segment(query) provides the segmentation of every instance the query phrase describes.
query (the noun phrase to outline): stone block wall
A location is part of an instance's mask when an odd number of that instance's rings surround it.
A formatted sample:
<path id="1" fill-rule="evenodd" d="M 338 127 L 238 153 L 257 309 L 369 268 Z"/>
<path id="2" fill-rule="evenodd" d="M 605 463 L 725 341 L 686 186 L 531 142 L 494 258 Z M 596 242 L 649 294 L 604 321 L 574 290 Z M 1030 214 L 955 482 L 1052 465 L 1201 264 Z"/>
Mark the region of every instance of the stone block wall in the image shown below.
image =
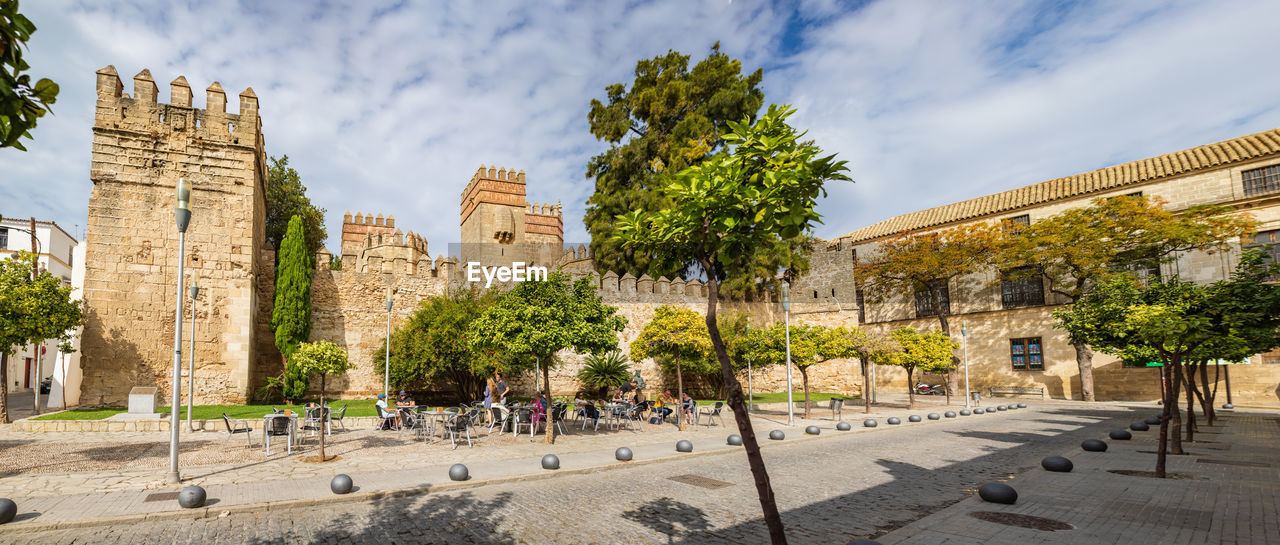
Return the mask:
<path id="1" fill-rule="evenodd" d="M 266 168 L 257 97 L 250 88 L 241 93 L 239 114 L 227 114 L 225 93 L 216 82 L 207 89 L 207 108 L 192 107 L 190 87 L 182 76 L 171 82 L 171 103 L 158 103 L 156 84 L 146 69 L 134 77 L 134 97 L 127 95 L 113 66 L 97 72 L 97 97 L 90 170 L 93 185 L 88 211 L 84 295 L 88 310 L 81 348 L 84 377 L 81 400 L 85 404 L 123 404 L 133 386 L 158 386 L 168 400 L 173 352 L 179 239 L 174 220 L 175 184 L 180 177 L 192 183 L 192 219 L 186 235 L 184 294 L 191 275 L 200 275 L 201 293 L 196 305 L 197 403 L 243 402 L 250 389 L 260 255 L 264 238 Z M 184 338 L 183 365 L 185 369 L 189 338 Z"/>

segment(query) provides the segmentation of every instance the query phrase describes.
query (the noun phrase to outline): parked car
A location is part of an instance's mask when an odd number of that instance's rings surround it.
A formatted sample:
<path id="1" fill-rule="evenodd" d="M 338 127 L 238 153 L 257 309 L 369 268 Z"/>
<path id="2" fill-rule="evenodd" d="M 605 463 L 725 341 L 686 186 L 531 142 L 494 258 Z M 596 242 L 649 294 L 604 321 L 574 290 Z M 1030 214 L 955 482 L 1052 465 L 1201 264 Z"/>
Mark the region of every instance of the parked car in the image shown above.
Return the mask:
<path id="1" fill-rule="evenodd" d="M 40 394 L 48 394 L 51 389 L 51 381 L 52 381 L 51 377 L 45 379 L 41 381 L 40 386 Z"/>

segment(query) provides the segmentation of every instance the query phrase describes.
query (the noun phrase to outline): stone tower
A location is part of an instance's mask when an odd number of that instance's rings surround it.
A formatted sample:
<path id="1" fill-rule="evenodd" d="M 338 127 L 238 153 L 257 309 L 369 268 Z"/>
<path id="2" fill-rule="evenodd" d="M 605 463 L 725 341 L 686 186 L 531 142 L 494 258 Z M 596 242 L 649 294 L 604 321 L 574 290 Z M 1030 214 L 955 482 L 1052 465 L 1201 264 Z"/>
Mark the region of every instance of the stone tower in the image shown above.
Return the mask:
<path id="1" fill-rule="evenodd" d="M 157 102 L 157 86 L 148 69 L 134 76 L 133 98 L 125 92 L 113 65 L 97 71 L 97 96 L 90 175 L 93 186 L 89 204 L 84 297 L 88 307 L 82 345 L 84 376 L 82 399 L 85 404 L 123 404 L 133 386 L 157 386 L 167 400 L 172 370 L 175 298 L 177 289 L 178 237 L 174 217 L 176 180 L 183 177 L 192 183 L 191 220 L 186 235 L 186 287 L 195 273 L 200 276 L 200 296 L 194 306 L 187 300 L 183 325 L 189 328 L 191 308 L 196 311 L 196 402 L 201 403 L 243 402 L 253 389 L 254 332 L 259 326 L 257 276 L 272 271 L 271 252 L 264 252 L 266 160 L 257 97 L 251 88 L 239 94 L 239 115 L 226 113 L 226 94 L 216 81 L 206 89 L 206 109 L 194 108 L 189 84 L 182 75 L 171 82 L 170 104 Z M 184 332 L 184 371 L 189 348 L 190 332 Z"/>
<path id="2" fill-rule="evenodd" d="M 509 264 L 515 261 L 550 265 L 563 254 L 563 219 L 560 205 L 532 204 L 526 201 L 526 174 L 521 170 L 480 166 L 462 193 L 460 221 L 462 238 L 461 267 L 472 261 L 488 264 Z"/>

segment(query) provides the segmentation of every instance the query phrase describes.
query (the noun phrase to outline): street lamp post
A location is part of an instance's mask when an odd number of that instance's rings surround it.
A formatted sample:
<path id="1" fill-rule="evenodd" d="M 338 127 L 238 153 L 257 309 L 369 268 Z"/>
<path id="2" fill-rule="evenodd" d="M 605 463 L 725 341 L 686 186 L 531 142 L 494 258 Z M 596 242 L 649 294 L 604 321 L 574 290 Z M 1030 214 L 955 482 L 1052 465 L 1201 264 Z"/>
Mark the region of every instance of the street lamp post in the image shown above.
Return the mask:
<path id="1" fill-rule="evenodd" d="M 789 312 L 791 305 L 789 297 L 789 282 L 784 282 L 782 290 L 783 299 L 782 304 L 785 316 L 785 330 L 786 352 L 785 362 L 787 373 L 787 393 L 788 415 L 788 426 L 794 425 L 794 416 L 791 355 L 789 331 Z"/>
<path id="2" fill-rule="evenodd" d="M 390 332 L 391 312 L 393 307 L 392 294 L 392 289 L 388 287 L 386 293 L 386 305 L 387 314 L 386 333 L 387 337 L 385 355 L 384 380 L 384 397 L 390 400 L 389 393 L 389 368 L 390 346 Z"/>
<path id="3" fill-rule="evenodd" d="M 180 390 L 182 325 L 184 295 L 182 281 L 184 273 L 185 247 L 185 235 L 191 216 L 189 205 L 191 190 L 190 183 L 184 178 L 179 178 L 176 185 L 176 197 L 175 218 L 179 234 L 179 248 L 177 278 L 177 295 L 175 327 L 173 370 L 170 421 L 171 434 L 170 443 L 170 458 L 169 471 L 166 480 L 169 484 L 181 482 L 178 470 L 178 446 L 180 427 L 177 423 L 181 392 Z"/>
<path id="4" fill-rule="evenodd" d="M 965 404 L 966 408 L 970 408 L 972 394 L 971 393 L 969 379 L 969 367 L 967 355 L 967 323 L 962 321 L 962 328 L 963 350 L 965 373 Z"/>
<path id="5" fill-rule="evenodd" d="M 191 310 L 191 334 L 189 350 L 188 391 L 187 424 L 189 431 L 195 431 L 192 425 L 192 416 L 194 400 L 194 360 L 195 352 L 194 348 L 195 338 L 196 299 L 199 291 L 198 278 L 198 273 L 193 276 L 192 283 L 190 287 L 190 293 L 192 301 Z"/>

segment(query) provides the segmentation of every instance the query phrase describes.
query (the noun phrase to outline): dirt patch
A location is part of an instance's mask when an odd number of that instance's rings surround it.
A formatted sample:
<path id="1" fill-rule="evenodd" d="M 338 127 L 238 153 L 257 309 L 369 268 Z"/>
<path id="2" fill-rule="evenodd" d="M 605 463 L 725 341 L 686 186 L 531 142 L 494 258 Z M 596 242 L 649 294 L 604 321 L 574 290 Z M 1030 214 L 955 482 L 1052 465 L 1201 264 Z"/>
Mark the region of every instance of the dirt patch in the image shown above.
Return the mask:
<path id="1" fill-rule="evenodd" d="M 1124 470 L 1108 470 L 1111 473 L 1135 477 L 1158 478 L 1154 471 Z M 1166 472 L 1165 479 L 1174 480 L 1206 480 L 1204 477 L 1182 473 Z"/>
<path id="2" fill-rule="evenodd" d="M 1076 528 L 1070 524 L 1060 521 L 1043 517 L 1013 513 L 990 511 L 979 511 L 969 513 L 970 516 L 987 522 L 1043 531 L 1053 531 L 1072 530 Z"/>

